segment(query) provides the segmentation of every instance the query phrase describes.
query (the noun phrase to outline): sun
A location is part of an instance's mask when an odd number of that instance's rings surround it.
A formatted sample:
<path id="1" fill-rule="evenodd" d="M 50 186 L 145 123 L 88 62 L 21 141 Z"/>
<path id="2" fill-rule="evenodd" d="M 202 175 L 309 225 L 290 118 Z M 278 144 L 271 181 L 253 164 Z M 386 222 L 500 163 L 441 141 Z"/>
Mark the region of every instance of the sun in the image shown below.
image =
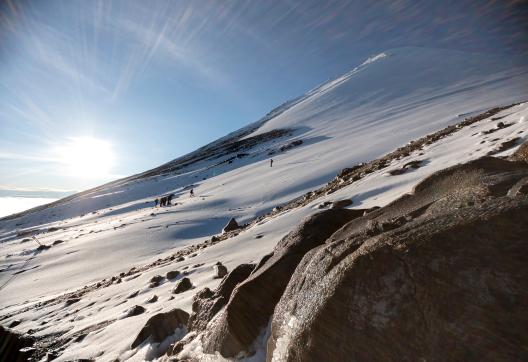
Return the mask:
<path id="1" fill-rule="evenodd" d="M 58 148 L 59 159 L 66 167 L 66 171 L 69 176 L 80 178 L 104 178 L 110 176 L 114 162 L 114 155 L 111 143 L 107 141 L 91 137 L 70 137 L 66 143 Z"/>

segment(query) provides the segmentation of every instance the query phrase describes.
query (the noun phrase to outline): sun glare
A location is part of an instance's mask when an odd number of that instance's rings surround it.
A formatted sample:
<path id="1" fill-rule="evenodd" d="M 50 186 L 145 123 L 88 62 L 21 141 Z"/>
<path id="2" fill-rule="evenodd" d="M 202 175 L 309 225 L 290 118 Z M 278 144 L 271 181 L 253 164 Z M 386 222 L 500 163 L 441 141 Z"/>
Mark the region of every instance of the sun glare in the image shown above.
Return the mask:
<path id="1" fill-rule="evenodd" d="M 87 178 L 102 178 L 110 176 L 113 165 L 114 157 L 112 146 L 109 142 L 91 137 L 75 137 L 70 139 L 67 143 L 59 148 L 59 159 L 67 168 L 66 172 L 72 177 Z"/>

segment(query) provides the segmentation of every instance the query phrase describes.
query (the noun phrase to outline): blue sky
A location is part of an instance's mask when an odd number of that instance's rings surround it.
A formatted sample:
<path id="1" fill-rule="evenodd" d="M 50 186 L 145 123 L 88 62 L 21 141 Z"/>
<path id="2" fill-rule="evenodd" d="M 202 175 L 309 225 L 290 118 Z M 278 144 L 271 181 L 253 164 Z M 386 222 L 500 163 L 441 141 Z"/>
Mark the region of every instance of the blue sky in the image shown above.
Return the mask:
<path id="1" fill-rule="evenodd" d="M 349 70 L 372 54 L 400 46 L 430 46 L 482 52 L 527 53 L 528 46 L 526 6 L 520 1 L 428 1 L 275 1 L 3 1 L 0 11 L 0 190 L 81 190 L 117 178 L 146 170 L 175 158 L 260 118 L 274 107 L 305 92 L 318 84 Z M 88 158 L 79 147 L 79 143 L 98 150 Z"/>

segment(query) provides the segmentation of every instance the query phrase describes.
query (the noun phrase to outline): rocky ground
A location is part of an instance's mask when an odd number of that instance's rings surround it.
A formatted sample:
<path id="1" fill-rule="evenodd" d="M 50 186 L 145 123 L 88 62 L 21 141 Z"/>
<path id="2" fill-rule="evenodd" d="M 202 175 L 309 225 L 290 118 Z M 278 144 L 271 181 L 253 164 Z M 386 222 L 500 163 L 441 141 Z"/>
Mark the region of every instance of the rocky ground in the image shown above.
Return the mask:
<path id="1" fill-rule="evenodd" d="M 189 335 L 168 351 L 169 360 L 199 360 L 195 344 L 200 344 L 203 352 L 231 358 L 252 353 L 252 344 L 270 322 L 271 332 L 267 339 L 266 359 L 270 361 L 425 360 L 431 361 L 460 360 L 524 360 L 528 359 L 527 314 L 528 196 L 528 160 L 525 145 L 508 160 L 488 157 L 438 172 L 416 186 L 413 193 L 403 196 L 389 205 L 375 210 L 355 210 L 339 209 L 324 211 L 307 219 L 278 244 L 271 255 L 266 256 L 236 288 L 222 284 L 215 291 L 205 290 L 196 295 L 191 317 L 194 322 L 188 326 Z M 240 274 L 235 280 L 242 280 L 246 274 Z"/>
<path id="2" fill-rule="evenodd" d="M 52 360 L 60 357 L 67 349 L 123 319 L 146 316 L 144 326 L 135 330 L 129 349 L 134 350 L 156 345 L 148 354 L 148 359 L 184 361 L 243 359 L 252 361 L 401 360 L 522 360 L 528 359 L 527 322 L 524 311 L 527 306 L 526 240 L 528 220 L 528 143 L 523 144 L 508 158 L 499 154 L 518 146 L 525 131 L 504 116 L 516 104 L 492 109 L 414 141 L 380 158 L 344 169 L 327 184 L 244 223 L 231 218 L 221 233 L 166 254 L 148 263 L 138 264 L 122 272 L 35 303 L 26 303 L 1 314 L 0 322 L 7 327 L 0 330 L 7 360 Z M 475 140 L 493 145 L 486 156 L 436 172 L 417 184 L 411 192 L 384 206 L 346 209 L 354 203 L 351 198 L 327 200 L 372 177 L 401 178 L 428 165 L 427 149 L 458 132 L 474 132 Z M 205 264 L 194 259 L 197 255 L 252 231 L 286 213 L 308 207 L 318 210 L 279 241 L 271 253 L 258 260 L 241 264 L 229 270 L 220 262 L 215 263 L 210 277 L 221 282 L 210 288 L 195 285 L 194 272 Z M 141 290 L 126 290 L 125 299 L 113 301 L 116 307 L 132 301 L 125 314 L 86 323 L 86 327 L 51 333 L 45 333 L 48 322 L 71 319 L 72 323 L 90 317 L 100 301 L 89 297 L 148 275 L 148 284 Z M 173 307 L 154 313 L 149 307 L 166 298 L 159 289 L 171 285 L 169 301 L 185 293 L 192 293 L 192 311 Z M 245 145 L 281 136 L 291 131 L 280 130 L 236 143 L 220 142 L 215 150 L 243 151 Z M 13 330 L 20 322 L 16 317 L 33 311 L 42 319 L 38 328 L 30 328 L 23 336 Z M 57 240 L 33 251 L 35 256 L 68 243 Z M 281 153 L 303 143 L 291 141 Z M 516 130 L 503 139 L 498 137 L 505 130 Z M 102 353 L 86 360 L 107 360 Z M 21 243 L 29 243 L 30 239 L 21 234 Z M 145 296 L 149 297 L 140 303 L 136 298 Z M 473 131 L 477 123 L 483 132 Z"/>

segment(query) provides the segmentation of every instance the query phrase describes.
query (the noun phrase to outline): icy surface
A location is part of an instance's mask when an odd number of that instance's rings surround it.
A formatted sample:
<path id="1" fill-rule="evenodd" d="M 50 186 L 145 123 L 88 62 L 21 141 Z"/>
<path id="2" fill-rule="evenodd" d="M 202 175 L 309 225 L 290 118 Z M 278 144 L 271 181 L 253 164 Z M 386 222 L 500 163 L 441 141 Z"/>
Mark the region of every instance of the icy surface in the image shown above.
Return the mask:
<path id="1" fill-rule="evenodd" d="M 40 307 L 36 304 L 170 255 L 180 248 L 203 241 L 220 232 L 231 216 L 240 223 L 247 222 L 329 181 L 343 168 L 378 157 L 414 139 L 496 106 L 528 99 L 528 69 L 508 59 L 442 50 L 407 48 L 391 50 L 371 58 L 350 72 L 311 91 L 305 95 L 282 106 L 247 129 L 259 128 L 245 138 L 278 129 L 292 129 L 292 134 L 260 142 L 249 149 L 196 161 L 172 173 L 133 178 L 115 182 L 40 211 L 0 221 L 0 316 L 13 314 L 0 322 L 5 325 L 18 318 L 22 323 L 14 329 L 23 332 L 33 330 L 37 336 L 66 332 L 64 337 L 88 328 L 83 339 L 70 342 L 58 360 L 90 358 L 106 361 L 152 359 L 158 346 L 143 345 L 131 351 L 130 344 L 151 315 L 178 307 L 190 312 L 192 296 L 201 288 L 218 286 L 212 266 L 219 260 L 230 270 L 242 263 L 256 262 L 304 217 L 318 211 L 320 202 L 353 198 L 353 208 L 381 206 L 410 191 L 416 183 L 437 170 L 486 155 L 505 141 L 516 139 L 516 146 L 526 140 L 528 132 L 528 103 L 518 105 L 463 129 L 342 189 L 300 208 L 269 218 L 231 238 L 197 252 L 196 256 L 168 265 L 148 269 L 136 278 L 124 278 L 122 282 L 87 293 L 76 303 Z M 175 280 L 164 280 L 159 287 L 149 288 L 150 277 L 186 268 L 194 288 L 169 299 Z M 387 173 L 412 160 L 422 160 L 422 167 L 393 177 Z M 36 251 L 38 245 L 25 234 L 28 230 L 39 231 L 38 240 L 48 245 L 59 239 L 63 242 L 41 252 Z M 174 192 L 173 206 L 155 209 L 153 199 Z M 147 311 L 135 317 L 121 318 L 132 305 L 142 305 Z M 302 144 L 282 152 L 277 150 L 295 140 L 303 140 Z M 156 303 L 145 303 L 154 294 L 160 297 Z M 496 156 L 506 155 L 515 151 L 513 147 Z M 497 130 L 498 122 L 512 125 Z M 134 291 L 140 291 L 136 297 L 126 298 Z M 190 188 L 194 188 L 195 198 L 189 195 Z M 269 163 L 270 156 L 274 161 L 272 168 Z"/>

